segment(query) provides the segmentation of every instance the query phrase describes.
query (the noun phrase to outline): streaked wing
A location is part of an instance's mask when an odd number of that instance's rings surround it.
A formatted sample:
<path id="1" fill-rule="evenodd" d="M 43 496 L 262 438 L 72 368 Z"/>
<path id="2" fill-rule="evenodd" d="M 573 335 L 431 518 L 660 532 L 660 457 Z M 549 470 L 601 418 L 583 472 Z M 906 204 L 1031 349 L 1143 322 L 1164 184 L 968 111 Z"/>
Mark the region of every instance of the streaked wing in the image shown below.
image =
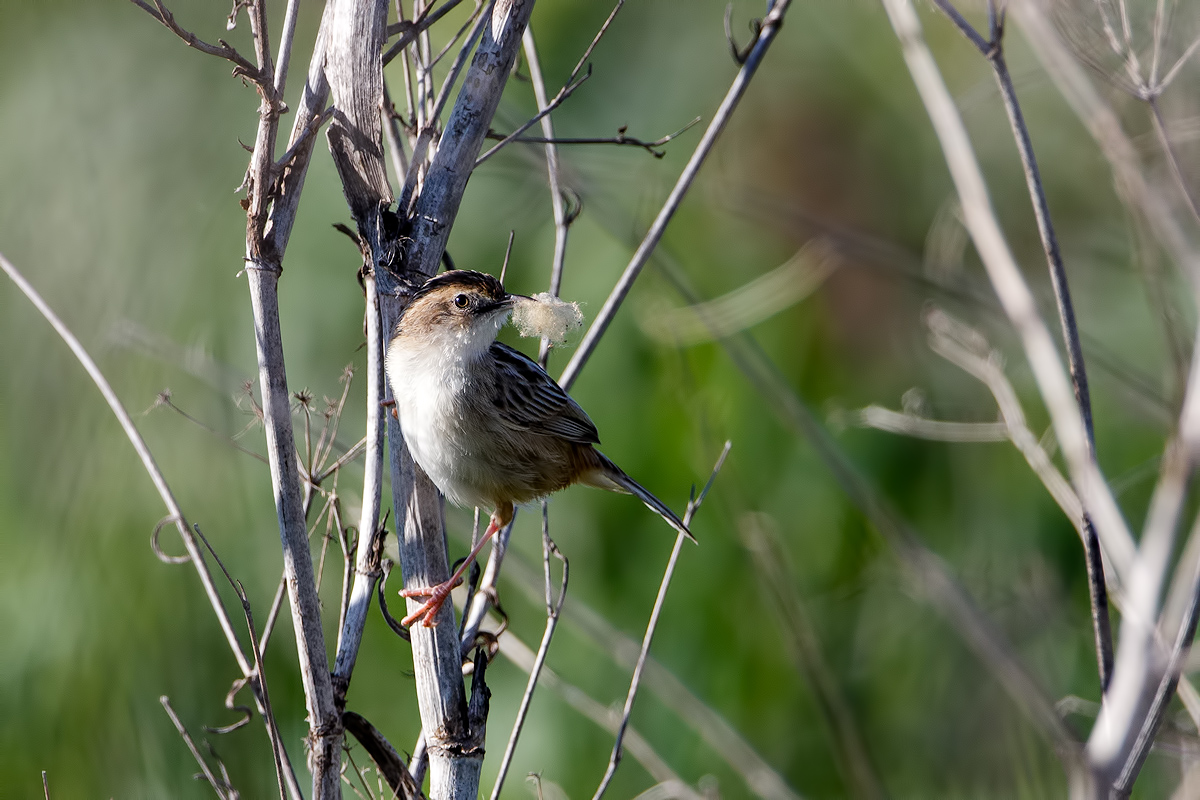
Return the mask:
<path id="1" fill-rule="evenodd" d="M 515 429 L 555 436 L 582 444 L 599 444 L 597 430 L 582 408 L 536 363 L 520 352 L 496 341 L 489 349 L 499 372 L 494 391 L 493 402 L 501 419 Z"/>

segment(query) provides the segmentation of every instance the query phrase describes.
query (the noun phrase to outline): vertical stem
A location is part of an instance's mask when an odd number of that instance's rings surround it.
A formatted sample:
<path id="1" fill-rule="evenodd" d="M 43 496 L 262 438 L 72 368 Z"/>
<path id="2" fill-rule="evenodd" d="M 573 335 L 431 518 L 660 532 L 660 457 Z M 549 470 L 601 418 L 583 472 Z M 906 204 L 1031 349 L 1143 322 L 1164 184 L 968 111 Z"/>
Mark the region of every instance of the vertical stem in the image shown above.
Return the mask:
<path id="1" fill-rule="evenodd" d="M 462 660 L 453 605 L 447 602 L 438 612 L 433 628 L 418 624 L 410 630 L 418 704 L 429 757 L 430 800 L 476 800 L 483 755 L 482 741 L 475 741 L 468 719 L 466 697 L 462 677 Z M 448 579 L 450 573 L 444 529 L 443 500 L 434 485 L 413 461 L 405 444 L 398 420 L 390 414 L 386 415 L 389 458 L 391 462 L 393 504 L 398 522 L 397 534 L 405 588 L 436 585 Z M 386 272 L 379 273 L 383 330 L 392 330 L 403 309 L 402 300 L 397 297 Z M 409 612 L 414 611 L 421 602 L 409 599 Z"/>
<path id="2" fill-rule="evenodd" d="M 557 146 L 554 142 L 554 128 L 549 112 L 540 121 L 543 135 L 546 140 L 545 149 L 548 183 L 551 196 L 552 210 L 555 227 L 555 247 L 548 292 L 556 298 L 560 294 L 569 228 L 566 204 L 562 193 Z M 545 111 L 549 104 L 532 29 L 526 29 L 523 39 L 523 46 L 539 112 Z M 539 361 L 544 369 L 550 350 L 550 340 L 542 338 L 539 350 Z"/>
<path id="3" fill-rule="evenodd" d="M 1002 42 L 998 40 L 992 44 L 990 59 L 998 83 L 1021 159 L 1055 295 L 1067 357 L 1068 369 L 1084 426 L 1089 457 L 1096 461 L 1094 426 L 1089 388 L 1078 327 L 1066 273 L 1027 126 L 1003 55 Z M 1102 694 L 1110 684 L 1113 665 L 1113 644 L 1103 561 L 1098 537 L 1091 516 L 1085 512 L 1083 519 L 1083 543 L 1099 675 Z"/>
<path id="4" fill-rule="evenodd" d="M 366 449 L 362 501 L 353 585 L 347 610 L 345 623 L 340 632 L 334 674 L 339 683 L 337 689 L 343 700 L 355 664 L 376 583 L 381 575 L 379 544 L 382 533 L 378 524 L 381 505 L 385 419 L 381 405 L 384 395 L 383 342 L 377 285 L 373 273 L 364 276 L 367 334 Z"/>
<path id="5" fill-rule="evenodd" d="M 247 269 L 253 314 L 268 457 L 282 542 L 286 580 L 310 725 L 309 744 L 314 796 L 326 800 L 340 797 L 340 757 L 342 730 L 336 708 L 321 624 L 320 605 L 315 584 L 302 501 L 279 321 L 277 287 L 279 272 L 266 265 L 252 262 Z"/>

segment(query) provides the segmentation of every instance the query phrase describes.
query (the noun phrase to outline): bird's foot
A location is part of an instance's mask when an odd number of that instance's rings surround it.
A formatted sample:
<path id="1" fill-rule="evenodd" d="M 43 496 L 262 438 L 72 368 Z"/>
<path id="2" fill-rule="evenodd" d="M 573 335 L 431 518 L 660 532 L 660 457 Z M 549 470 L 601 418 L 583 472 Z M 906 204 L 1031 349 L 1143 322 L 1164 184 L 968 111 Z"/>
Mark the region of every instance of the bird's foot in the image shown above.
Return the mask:
<path id="1" fill-rule="evenodd" d="M 407 598 L 418 598 L 425 597 L 429 599 L 415 611 L 404 618 L 400 623 L 407 628 L 421 619 L 425 627 L 432 627 L 436 625 L 435 617 L 443 604 L 450 596 L 452 589 L 463 582 L 461 577 L 444 582 L 433 587 L 406 589 L 399 592 L 400 596 Z"/>

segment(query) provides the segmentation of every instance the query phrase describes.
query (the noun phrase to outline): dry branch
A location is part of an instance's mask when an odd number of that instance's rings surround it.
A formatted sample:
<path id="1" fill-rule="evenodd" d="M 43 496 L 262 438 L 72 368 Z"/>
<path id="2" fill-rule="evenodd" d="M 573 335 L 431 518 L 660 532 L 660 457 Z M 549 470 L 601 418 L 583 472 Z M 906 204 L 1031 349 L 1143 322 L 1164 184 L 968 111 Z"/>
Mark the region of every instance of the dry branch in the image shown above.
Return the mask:
<path id="1" fill-rule="evenodd" d="M 1133 561 L 1134 545 L 1129 529 L 1090 451 L 1083 418 L 1049 331 L 1039 314 L 1032 294 L 1017 266 L 992 209 L 985 184 L 961 118 L 923 36 L 919 21 L 910 0 L 883 0 L 912 75 L 933 124 L 962 205 L 965 223 L 1003 308 L 1017 332 L 1054 425 L 1054 429 L 1085 510 L 1094 521 L 1102 543 L 1121 578 Z"/>
<path id="2" fill-rule="evenodd" d="M 1030 135 L 1004 55 L 1004 12 L 997 13 L 995 0 L 988 0 L 990 38 L 986 41 L 961 15 L 949 0 L 935 0 L 936 4 L 943 10 L 989 62 L 997 82 L 1021 160 L 1056 299 L 1071 380 L 1085 430 L 1087 450 L 1095 461 L 1095 437 L 1090 393 L 1077 321 L 1065 269 Z M 1106 691 L 1111 679 L 1113 660 L 1113 647 L 1103 560 L 1097 535 L 1091 518 L 1085 513 L 1082 520 L 1082 538 L 1087 572 L 1098 668 L 1102 693 Z"/>
<path id="3" fill-rule="evenodd" d="M 760 24 L 757 39 L 700 141 L 660 211 L 559 379 L 560 386 L 569 390 L 593 352 L 650 257 L 719 136 L 728 122 L 766 53 L 782 25 L 791 0 L 779 0 L 774 3 Z"/>

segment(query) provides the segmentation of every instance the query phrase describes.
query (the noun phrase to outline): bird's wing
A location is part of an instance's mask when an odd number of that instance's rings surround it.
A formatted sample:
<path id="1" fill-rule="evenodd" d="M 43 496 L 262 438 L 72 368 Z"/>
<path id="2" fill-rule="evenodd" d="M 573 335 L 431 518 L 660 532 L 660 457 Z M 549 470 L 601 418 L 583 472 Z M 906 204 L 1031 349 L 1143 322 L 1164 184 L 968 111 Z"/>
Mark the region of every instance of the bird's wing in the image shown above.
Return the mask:
<path id="1" fill-rule="evenodd" d="M 535 362 L 520 352 L 496 341 L 489 349 L 498 371 L 492 400 L 499 415 L 506 424 L 516 429 L 555 436 L 582 444 L 599 443 L 598 434 L 594 424 L 580 406 Z"/>

